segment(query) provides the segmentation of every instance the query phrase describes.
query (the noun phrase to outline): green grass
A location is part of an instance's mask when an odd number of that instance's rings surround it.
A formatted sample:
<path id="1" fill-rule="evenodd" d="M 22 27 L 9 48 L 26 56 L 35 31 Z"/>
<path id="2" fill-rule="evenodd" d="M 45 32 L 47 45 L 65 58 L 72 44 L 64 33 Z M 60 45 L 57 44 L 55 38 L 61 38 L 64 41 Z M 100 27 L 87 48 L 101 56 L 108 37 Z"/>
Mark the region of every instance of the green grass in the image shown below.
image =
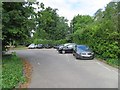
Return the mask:
<path id="1" fill-rule="evenodd" d="M 96 58 L 101 61 L 102 61 L 107 64 L 113 67 L 118 68 L 120 64 L 119 60 L 117 59 L 113 59 L 109 58 L 105 59 L 100 56 L 96 55 Z"/>
<path id="2" fill-rule="evenodd" d="M 19 58 L 14 54 L 15 55 L 4 55 L 2 61 L 2 89 L 7 89 L 5 88 L 9 89 L 14 88 L 21 82 L 21 83 L 24 82 L 25 79 L 23 75 L 23 64 L 21 59 Z"/>
<path id="3" fill-rule="evenodd" d="M 23 50 L 28 48 L 24 46 L 23 46 L 18 46 L 12 49 L 17 50 Z"/>

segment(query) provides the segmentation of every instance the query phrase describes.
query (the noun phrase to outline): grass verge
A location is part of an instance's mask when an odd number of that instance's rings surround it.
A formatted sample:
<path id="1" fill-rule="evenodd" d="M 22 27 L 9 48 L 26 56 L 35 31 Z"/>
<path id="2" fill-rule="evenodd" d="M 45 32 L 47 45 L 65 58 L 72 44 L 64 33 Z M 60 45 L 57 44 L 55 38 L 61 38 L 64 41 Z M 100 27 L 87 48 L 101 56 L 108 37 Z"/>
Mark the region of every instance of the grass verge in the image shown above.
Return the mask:
<path id="1" fill-rule="evenodd" d="M 4 55 L 2 58 L 2 88 L 3 90 L 10 89 L 17 87 L 19 84 L 19 83 L 23 83 L 25 80 L 25 78 L 23 74 L 23 63 L 21 59 L 14 54 L 10 54 L 8 55 Z"/>
<path id="2" fill-rule="evenodd" d="M 23 50 L 28 48 L 24 46 L 16 46 L 18 47 L 8 48 L 11 50 Z"/>
<path id="3" fill-rule="evenodd" d="M 28 61 L 23 58 L 22 58 L 24 66 L 24 75 L 26 79 L 26 82 L 20 85 L 19 88 L 28 88 L 31 81 L 32 68 L 32 66 Z"/>
<path id="4" fill-rule="evenodd" d="M 96 56 L 97 59 L 109 65 L 118 69 L 120 64 L 119 60 L 115 59 L 106 59 L 106 60 L 99 56 Z"/>

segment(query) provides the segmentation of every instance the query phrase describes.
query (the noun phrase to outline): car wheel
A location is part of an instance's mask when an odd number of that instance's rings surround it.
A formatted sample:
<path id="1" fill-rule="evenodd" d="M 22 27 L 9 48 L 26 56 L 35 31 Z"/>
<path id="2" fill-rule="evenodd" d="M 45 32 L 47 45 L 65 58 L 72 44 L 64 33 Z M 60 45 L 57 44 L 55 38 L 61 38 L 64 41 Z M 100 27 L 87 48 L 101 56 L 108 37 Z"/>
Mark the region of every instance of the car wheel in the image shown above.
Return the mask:
<path id="1" fill-rule="evenodd" d="M 76 59 L 79 59 L 77 55 L 76 54 L 74 55 Z"/>
<path id="2" fill-rule="evenodd" d="M 74 52 L 73 55 L 74 56 L 75 56 Z"/>
<path id="3" fill-rule="evenodd" d="M 66 51 L 62 50 L 62 54 L 65 54 L 65 52 Z"/>
<path id="4" fill-rule="evenodd" d="M 57 50 L 57 52 L 61 54 L 62 52 L 63 51 Z"/>
<path id="5" fill-rule="evenodd" d="M 76 59 L 79 59 L 81 59 L 77 57 L 79 56 L 76 56 Z"/>

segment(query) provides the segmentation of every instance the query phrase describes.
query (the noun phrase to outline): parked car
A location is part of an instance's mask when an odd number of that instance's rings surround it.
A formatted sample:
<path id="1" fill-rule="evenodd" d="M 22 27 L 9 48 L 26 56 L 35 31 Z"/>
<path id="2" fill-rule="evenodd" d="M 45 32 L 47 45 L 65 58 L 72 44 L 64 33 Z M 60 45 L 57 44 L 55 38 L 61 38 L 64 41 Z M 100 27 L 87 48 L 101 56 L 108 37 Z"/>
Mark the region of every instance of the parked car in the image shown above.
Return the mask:
<path id="1" fill-rule="evenodd" d="M 58 52 L 60 53 L 64 53 L 62 54 L 67 53 L 72 53 L 73 52 L 73 48 L 74 48 L 76 44 L 74 43 L 67 43 L 65 44 L 64 44 L 60 46 L 59 45 Z"/>
<path id="2" fill-rule="evenodd" d="M 34 44 L 30 44 L 28 47 L 28 49 L 32 49 L 36 48 L 36 45 Z"/>
<path id="3" fill-rule="evenodd" d="M 43 44 L 38 44 L 36 48 L 40 49 L 44 47 Z"/>
<path id="4" fill-rule="evenodd" d="M 44 48 L 48 48 L 46 49 L 51 48 L 52 48 L 52 45 L 50 44 L 46 44 L 45 43 Z"/>
<path id="5" fill-rule="evenodd" d="M 57 44 L 53 46 L 54 49 L 58 49 L 60 45 L 58 44 Z"/>
<path id="6" fill-rule="evenodd" d="M 88 46 L 84 45 L 76 45 L 73 51 L 73 56 L 77 57 L 75 58 L 78 59 L 94 59 L 94 53 Z"/>
<path id="7" fill-rule="evenodd" d="M 59 49 L 63 47 L 65 45 L 63 44 L 59 45 L 56 49 L 57 49 L 58 52 L 59 50 Z"/>

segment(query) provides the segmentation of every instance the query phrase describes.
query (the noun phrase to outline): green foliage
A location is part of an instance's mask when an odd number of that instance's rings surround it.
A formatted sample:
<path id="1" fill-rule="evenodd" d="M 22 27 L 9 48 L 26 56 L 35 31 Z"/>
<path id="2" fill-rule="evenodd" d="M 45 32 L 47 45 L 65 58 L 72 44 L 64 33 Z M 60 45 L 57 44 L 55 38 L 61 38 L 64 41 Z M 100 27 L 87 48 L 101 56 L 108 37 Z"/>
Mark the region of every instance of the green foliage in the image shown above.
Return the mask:
<path id="1" fill-rule="evenodd" d="M 2 38 L 2 20 L 1 22 L 2 18 L 2 3 L 0 1 L 0 41 Z"/>
<path id="2" fill-rule="evenodd" d="M 73 42 L 80 44 L 85 44 L 90 46 L 96 54 L 96 56 L 105 60 L 110 64 L 114 65 L 118 65 L 118 61 L 120 53 L 120 49 L 119 45 L 120 35 L 118 28 L 118 24 L 117 15 L 118 14 L 117 9 L 117 4 L 119 3 L 110 2 L 107 6 L 105 10 L 106 11 L 103 11 L 100 9 L 95 13 L 94 20 L 89 20 L 94 22 L 90 23 L 86 23 L 86 21 L 80 18 L 83 17 L 84 19 L 84 16 L 81 16 L 79 15 L 73 18 L 72 22 L 75 22 L 70 26 L 73 27 L 74 33 L 72 34 Z"/>
<path id="3" fill-rule="evenodd" d="M 3 37 L 2 38 L 2 42 L 3 50 L 5 50 L 5 46 L 7 45 L 11 45 L 11 44 L 16 46 L 21 45 L 26 45 L 32 43 L 33 41 L 37 44 L 38 43 L 55 43 L 52 41 L 56 40 L 60 40 L 66 38 L 66 35 L 67 37 L 69 27 L 68 26 L 67 21 L 64 17 L 60 17 L 57 13 L 57 9 L 53 9 L 50 7 L 45 8 L 43 3 L 39 4 L 39 2 L 34 2 L 36 3 L 30 2 L 3 2 L 2 5 L 2 9 L 3 15 L 2 19 L 3 23 L 2 30 Z M 35 8 L 31 5 L 35 4 L 39 7 L 37 8 Z M 36 14 L 35 9 L 37 9 L 39 10 Z M 31 34 L 33 33 L 33 38 L 31 38 Z M 40 39 L 42 40 L 37 40 Z M 62 42 L 61 40 L 60 42 Z M 33 32 L 34 31 L 36 32 Z"/>
<path id="4" fill-rule="evenodd" d="M 45 8 L 43 2 L 42 4 L 41 2 L 40 7 L 43 9 L 39 11 L 36 15 L 36 20 L 37 26 L 35 30 L 34 38 L 37 39 L 39 38 L 42 39 L 55 40 L 64 39 L 68 31 L 68 26 L 67 21 L 64 17 L 60 17 L 57 13 L 57 9 L 53 9 L 50 7 Z"/>
<path id="5" fill-rule="evenodd" d="M 35 39 L 34 42 L 36 44 L 52 44 L 54 42 L 52 40 L 48 40 L 44 39 L 45 40 L 41 39 Z"/>
<path id="6" fill-rule="evenodd" d="M 31 3 L 27 2 L 29 3 L 21 2 L 3 2 L 2 5 L 2 17 L 3 15 L 2 20 L 2 45 L 4 48 L 7 44 L 8 46 L 11 42 L 13 43 L 14 41 L 17 45 L 18 44 L 22 41 L 22 42 L 26 42 L 26 39 L 30 38 L 30 33 L 33 28 L 34 30 L 35 25 L 34 21 L 35 21 L 33 17 L 34 17 L 34 9 L 31 5 Z"/>
<path id="7" fill-rule="evenodd" d="M 21 60 L 20 61 L 20 57 L 19 59 L 15 54 L 14 52 L 13 55 L 11 55 L 3 56 L 2 65 L 2 88 L 5 89 L 6 88 L 11 89 L 16 87 L 21 81 L 22 84 L 25 80 L 24 76 L 23 75 L 23 64 Z"/>
<path id="8" fill-rule="evenodd" d="M 114 59 L 108 59 L 107 63 L 116 67 L 117 65 L 118 67 L 120 63 L 118 61 L 120 60 Z"/>
<path id="9" fill-rule="evenodd" d="M 67 43 L 67 40 L 65 39 L 60 39 L 62 40 L 58 40 L 54 41 L 54 44 L 63 44 Z"/>
<path id="10" fill-rule="evenodd" d="M 36 44 L 50 44 L 54 45 L 59 44 L 63 44 L 67 42 L 67 40 L 66 39 L 56 40 L 52 40 L 40 39 L 35 39 L 34 42 Z"/>
<path id="11" fill-rule="evenodd" d="M 81 30 L 85 28 L 87 24 L 88 25 L 90 23 L 92 23 L 93 19 L 88 15 L 81 15 L 77 14 L 79 15 L 75 16 L 71 22 L 72 27 L 71 25 L 72 29 L 73 27 L 72 31 L 73 33 L 77 30 Z"/>

